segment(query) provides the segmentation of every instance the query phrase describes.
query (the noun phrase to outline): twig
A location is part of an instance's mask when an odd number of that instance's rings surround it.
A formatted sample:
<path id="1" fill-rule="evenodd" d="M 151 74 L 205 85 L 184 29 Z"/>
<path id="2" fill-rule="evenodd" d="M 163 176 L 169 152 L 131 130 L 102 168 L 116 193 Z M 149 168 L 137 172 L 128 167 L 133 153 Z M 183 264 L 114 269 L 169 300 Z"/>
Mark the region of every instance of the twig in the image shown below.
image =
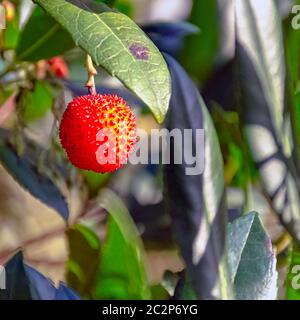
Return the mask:
<path id="1" fill-rule="evenodd" d="M 97 71 L 94 66 L 91 58 L 90 55 L 87 55 L 86 58 L 86 63 L 85 65 L 87 69 L 88 73 L 88 80 L 85 85 L 85 87 L 87 87 L 90 94 L 93 95 L 97 94 L 95 85 L 95 81 L 94 76 L 97 75 Z"/>
<path id="2" fill-rule="evenodd" d="M 284 251 L 291 243 L 292 239 L 288 232 L 285 231 L 276 242 L 275 244 L 276 250 L 276 254 L 278 255 Z"/>

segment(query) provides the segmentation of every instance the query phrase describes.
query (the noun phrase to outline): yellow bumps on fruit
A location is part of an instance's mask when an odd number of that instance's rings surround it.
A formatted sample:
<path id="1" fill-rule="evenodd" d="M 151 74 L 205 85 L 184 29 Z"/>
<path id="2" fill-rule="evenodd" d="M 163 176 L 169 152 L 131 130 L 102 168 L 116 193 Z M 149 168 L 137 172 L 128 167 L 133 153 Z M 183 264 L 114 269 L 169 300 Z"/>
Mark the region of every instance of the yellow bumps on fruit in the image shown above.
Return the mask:
<path id="1" fill-rule="evenodd" d="M 76 167 L 101 173 L 112 172 L 120 168 L 126 163 L 129 156 L 132 151 L 137 140 L 136 135 L 136 117 L 124 100 L 116 95 L 88 95 L 75 98 L 68 105 L 63 115 L 59 132 L 61 143 L 66 152 L 69 159 Z"/>

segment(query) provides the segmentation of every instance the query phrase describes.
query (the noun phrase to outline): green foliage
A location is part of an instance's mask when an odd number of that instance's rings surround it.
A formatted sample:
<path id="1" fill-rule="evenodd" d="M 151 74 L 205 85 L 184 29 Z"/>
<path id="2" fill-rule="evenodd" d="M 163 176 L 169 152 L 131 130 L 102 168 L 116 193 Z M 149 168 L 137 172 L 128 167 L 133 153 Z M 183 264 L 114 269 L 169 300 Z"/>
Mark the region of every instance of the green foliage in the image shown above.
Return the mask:
<path id="1" fill-rule="evenodd" d="M 12 20 L 7 22 L 6 28 L 4 31 L 4 37 L 3 44 L 3 48 L 8 49 L 14 49 L 17 45 L 20 35 L 19 23 L 18 16 L 15 16 Z"/>
<path id="2" fill-rule="evenodd" d="M 283 30 L 285 50 L 285 56 L 287 71 L 286 99 L 286 104 L 291 114 L 291 121 L 294 138 L 298 141 L 300 141 L 300 125 L 298 120 L 300 117 L 300 103 L 299 80 L 299 72 L 300 50 L 300 30 L 296 30 L 292 28 L 292 20 L 293 16 L 289 16 L 284 22 L 283 26 Z M 298 171 L 299 171 L 300 149 L 299 143 L 296 143 L 295 147 L 296 151 Z M 299 6 L 300 2 L 295 1 Z"/>
<path id="3" fill-rule="evenodd" d="M 50 111 L 53 105 L 54 101 L 54 96 L 52 88 L 44 81 L 35 81 L 34 87 L 32 91 L 27 91 L 22 98 L 22 103 L 23 107 L 22 112 L 22 117 L 24 122 L 27 123 L 37 120 L 45 115 L 49 111 Z"/>
<path id="4" fill-rule="evenodd" d="M 86 182 L 88 186 L 89 190 L 91 196 L 96 196 L 101 188 L 102 187 L 106 184 L 111 176 L 112 175 L 108 173 L 102 174 L 101 175 L 97 173 L 91 171 L 83 170 L 82 173 Z"/>
<path id="5" fill-rule="evenodd" d="M 240 0 L 225 1 L 213 0 L 194 0 L 189 20 L 192 24 L 171 22 L 153 23 L 139 27 L 132 19 L 136 3 L 129 0 L 35 0 L 36 5 L 24 26 L 20 27 L 21 1 L 13 1 L 15 14 L 0 33 L 0 160 L 2 167 L 0 200 L 0 259 L 13 256 L 6 264 L 8 274 L 8 291 L 0 291 L 0 299 L 78 299 L 77 295 L 62 282 L 56 288 L 50 279 L 28 265 L 21 253 L 14 255 L 16 249 L 24 246 L 25 251 L 40 244 L 38 252 L 43 252 L 44 241 L 34 238 L 46 222 L 41 223 L 28 214 L 29 200 L 24 207 L 24 217 L 20 215 L 17 229 L 9 217 L 15 215 L 14 206 L 23 208 L 20 198 L 7 196 L 11 180 L 7 179 L 6 170 L 27 192 L 60 214 L 57 224 L 60 230 L 51 230 L 60 241 L 67 235 L 69 249 L 58 247 L 48 255 L 52 258 L 58 252 L 69 253 L 66 276 L 69 285 L 84 299 L 232 299 L 242 300 L 281 299 L 283 290 L 288 300 L 300 300 L 300 249 L 300 93 L 299 89 L 300 31 L 291 28 L 292 16 L 288 11 L 278 10 L 279 4 L 292 4 L 289 0 L 266 0 L 262 1 Z M 96 80 L 98 92 L 121 95 L 137 111 L 140 127 L 148 129 L 154 125 L 146 114 L 151 110 L 158 122 L 162 123 L 166 117 L 165 127 L 170 130 L 193 129 L 191 147 L 194 151 L 198 145 L 193 131 L 203 128 L 205 135 L 203 174 L 189 175 L 186 170 L 192 168 L 185 160 L 180 164 L 172 163 L 161 168 L 154 166 L 126 166 L 116 173 L 100 174 L 90 171 L 78 170 L 67 163 L 58 139 L 58 125 L 67 102 L 74 95 L 87 94 L 87 89 L 78 87 L 88 78 L 84 62 L 84 55 L 90 55 L 94 63 L 105 70 Z M 167 272 L 160 283 L 151 282 L 146 270 L 148 259 L 144 249 L 170 250 L 171 229 L 175 229 L 172 253 L 178 245 L 180 258 L 174 257 L 177 270 L 181 257 L 186 268 L 180 273 Z M 293 242 L 278 252 L 279 257 L 289 254 L 285 283 L 277 277 L 275 250 L 271 242 L 282 238 L 275 228 L 269 237 L 274 212 L 290 234 Z M 70 70 L 68 79 L 57 78 L 46 60 L 60 55 L 57 68 L 62 67 L 64 57 Z M 268 206 L 263 216 L 268 223 L 265 229 L 256 208 L 261 204 Z M 110 85 L 113 77 L 118 78 L 126 88 Z M 13 237 L 20 224 L 24 228 L 24 237 Z M 47 149 L 41 147 L 48 129 L 54 135 L 47 137 Z M 231 188 L 237 189 L 238 199 L 231 199 Z M 178 152 L 171 142 L 171 159 Z M 42 240 L 53 235 L 46 232 L 40 236 Z M 164 171 L 163 187 L 158 182 Z M 179 57 L 183 64 L 183 69 L 174 57 Z M 64 272 L 59 259 L 59 274 Z M 167 236 L 169 243 L 162 243 Z M 163 199 L 159 197 L 164 188 Z M 258 194 L 259 202 L 253 195 Z M 43 211 L 39 217 L 43 221 Z"/>
<path id="6" fill-rule="evenodd" d="M 35 1 L 40 5 L 60 23 L 71 35 L 75 43 L 81 47 L 91 56 L 95 63 L 105 68 L 109 73 L 118 78 L 130 89 L 136 93 L 150 108 L 155 116 L 158 122 L 162 122 L 167 112 L 170 96 L 170 82 L 169 73 L 165 62 L 160 52 L 138 26 L 126 16 L 120 13 L 112 11 L 110 8 L 103 5 L 97 5 L 92 3 L 76 5 L 70 3 L 63 0 L 55 0 L 50 2 L 43 0 Z"/>
<path id="7" fill-rule="evenodd" d="M 127 209 L 117 196 L 106 188 L 101 192 L 100 203 L 109 213 L 107 235 L 102 251 L 101 260 L 98 276 L 99 281 L 97 281 L 94 293 L 95 299 L 150 299 L 150 290 L 145 269 L 145 255 L 141 241 L 136 228 L 128 213 Z"/>
<path id="8" fill-rule="evenodd" d="M 213 65 L 214 60 L 216 57 L 218 47 L 219 21 L 217 11 L 217 0 L 203 0 L 201 1 L 194 1 L 191 15 L 189 21 L 194 25 L 199 27 L 200 32 L 187 38 L 182 56 L 182 61 L 185 68 L 194 78 L 203 81 L 207 76 Z"/>
<path id="9" fill-rule="evenodd" d="M 16 58 L 21 61 L 37 61 L 43 59 L 48 59 L 54 56 L 60 55 L 68 50 L 73 48 L 75 45 L 69 34 L 50 16 L 43 10 L 37 6 L 34 10 L 27 23 L 22 30 L 16 51 Z"/>
<path id="10" fill-rule="evenodd" d="M 133 10 L 133 5 L 131 1 L 129 0 L 93 0 L 100 3 L 101 2 L 106 4 L 107 5 L 115 8 L 119 11 L 125 14 L 130 17 L 132 16 Z"/>
<path id="11" fill-rule="evenodd" d="M 277 281 L 276 260 L 275 253 L 272 247 L 271 239 L 267 234 L 257 213 L 251 212 L 239 218 L 228 224 L 228 261 L 230 276 L 230 280 L 232 283 L 235 299 L 240 300 L 274 300 L 277 296 Z M 196 296 L 193 283 L 188 275 L 181 275 L 178 281 L 175 289 L 174 298 L 180 300 L 191 300 L 196 299 Z"/>
<path id="12" fill-rule="evenodd" d="M 275 252 L 273 250 L 271 240 L 264 229 L 257 213 L 249 213 L 229 224 L 229 244 L 228 249 L 229 253 L 228 257 L 231 276 L 231 279 L 234 284 L 237 300 L 272 300 L 276 299 L 277 293 L 277 277 Z"/>
<path id="13" fill-rule="evenodd" d="M 78 292 L 82 298 L 90 299 L 93 298 L 93 294 L 92 289 L 94 284 L 97 279 L 97 272 L 100 264 L 101 250 L 101 245 L 98 236 L 89 228 L 83 225 L 77 224 L 68 231 L 68 237 L 70 249 L 67 278 L 70 286 Z"/>
<path id="14" fill-rule="evenodd" d="M 290 249 L 289 254 L 289 260 L 288 273 L 286 281 L 286 299 L 289 300 L 300 300 L 300 289 L 299 285 L 300 281 L 299 275 L 300 269 L 300 253 L 298 247 L 295 245 Z"/>

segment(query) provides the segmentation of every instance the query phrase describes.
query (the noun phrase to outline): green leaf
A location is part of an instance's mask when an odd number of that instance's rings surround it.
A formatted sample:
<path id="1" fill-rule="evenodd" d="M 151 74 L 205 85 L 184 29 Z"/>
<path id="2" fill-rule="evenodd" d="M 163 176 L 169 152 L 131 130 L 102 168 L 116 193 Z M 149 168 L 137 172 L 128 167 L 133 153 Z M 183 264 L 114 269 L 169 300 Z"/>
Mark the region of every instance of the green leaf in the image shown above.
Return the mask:
<path id="1" fill-rule="evenodd" d="M 218 47 L 218 31 L 219 19 L 217 9 L 217 0 L 204 0 L 200 1 L 194 1 L 192 11 L 188 21 L 200 28 L 200 32 L 187 37 L 183 51 L 182 60 L 183 65 L 187 71 L 197 79 L 204 80 L 213 66 Z"/>
<path id="2" fill-rule="evenodd" d="M 23 60 L 28 61 L 37 61 L 42 59 L 46 59 L 63 54 L 66 50 L 72 49 L 75 45 L 68 32 L 67 32 L 50 16 L 44 12 L 38 5 L 33 11 L 31 16 L 22 31 L 19 40 L 16 51 L 16 57 L 19 61 Z"/>
<path id="3" fill-rule="evenodd" d="M 112 75 L 120 79 L 128 88 L 134 92 L 150 107 L 158 122 L 162 122 L 168 109 L 170 97 L 170 77 L 167 66 L 160 52 L 140 28 L 129 18 L 121 13 L 112 11 L 109 7 L 88 1 L 88 2 L 56 0 L 51 1 L 45 0 L 35 0 L 40 5 L 70 33 L 76 44 L 90 54 L 95 63 L 102 66 Z"/>
<path id="4" fill-rule="evenodd" d="M 89 228 L 83 225 L 77 224 L 70 229 L 67 234 L 68 236 L 70 252 L 69 257 L 67 278 L 68 280 L 68 284 L 78 292 L 81 297 L 89 299 L 92 295 L 92 288 L 97 279 L 97 274 L 100 263 L 101 249 L 101 245 L 98 236 Z"/>
<path id="5" fill-rule="evenodd" d="M 230 223 L 228 228 L 229 236 L 229 264 L 232 282 L 234 282 L 236 293 L 236 298 L 240 300 L 267 300 L 276 299 L 277 293 L 277 283 L 276 260 L 275 254 L 273 250 L 271 240 L 264 229 L 257 213 L 252 212 L 237 219 Z"/>
<path id="6" fill-rule="evenodd" d="M 132 0 L 93 0 L 99 3 L 103 3 L 111 7 L 113 7 L 117 9 L 119 11 L 131 17 L 133 15 L 134 7 L 133 9 L 134 4 L 130 1 Z"/>
<path id="7" fill-rule="evenodd" d="M 14 49 L 16 46 L 17 45 L 20 34 L 19 24 L 19 20 L 17 16 L 18 15 L 16 15 L 13 20 L 7 22 L 6 29 L 4 29 L 3 38 L 3 48 L 6 49 Z"/>
<path id="8" fill-rule="evenodd" d="M 286 299 L 289 300 L 300 300 L 300 254 L 299 250 L 296 245 L 294 245 L 289 254 L 289 268 L 286 283 Z"/>
<path id="9" fill-rule="evenodd" d="M 109 212 L 107 236 L 106 242 L 104 243 L 101 258 L 100 272 L 98 276 L 99 280 L 96 286 L 94 294 L 95 299 L 150 299 L 150 289 L 145 269 L 145 254 L 141 240 L 137 230 L 126 208 L 119 198 L 114 193 L 107 189 L 103 189 L 100 198 L 100 205 Z"/>
<path id="10" fill-rule="evenodd" d="M 53 103 L 53 98 L 54 98 L 52 90 L 45 82 L 37 80 L 35 84 L 33 91 L 27 91 L 23 97 L 22 102 L 23 106 L 22 111 L 23 120 L 27 123 L 34 121 L 40 118 L 45 115 L 47 111 L 51 110 Z"/>
<path id="11" fill-rule="evenodd" d="M 81 172 L 86 182 L 91 196 L 96 196 L 101 188 L 103 186 L 107 183 L 111 176 L 111 173 L 99 174 L 95 172 L 86 170 L 82 170 Z"/>
<path id="12" fill-rule="evenodd" d="M 291 14 L 284 22 L 283 27 L 284 32 L 283 37 L 285 45 L 287 73 L 286 97 L 287 105 L 290 111 L 291 115 L 291 119 L 294 137 L 297 142 L 295 144 L 295 153 L 297 160 L 298 173 L 300 170 L 300 125 L 298 120 L 300 116 L 300 106 L 299 75 L 300 49 L 300 30 L 295 30 L 292 25 L 294 15 Z M 295 4 L 299 5 L 300 1 L 298 0 L 294 0 Z"/>

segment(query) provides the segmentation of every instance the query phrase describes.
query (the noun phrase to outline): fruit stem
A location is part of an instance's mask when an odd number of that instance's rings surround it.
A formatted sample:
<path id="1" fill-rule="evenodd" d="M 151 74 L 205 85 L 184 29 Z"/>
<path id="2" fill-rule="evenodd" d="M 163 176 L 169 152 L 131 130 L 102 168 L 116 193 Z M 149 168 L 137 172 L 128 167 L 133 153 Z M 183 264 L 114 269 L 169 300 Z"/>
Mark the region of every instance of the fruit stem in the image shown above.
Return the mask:
<path id="1" fill-rule="evenodd" d="M 87 54 L 86 59 L 86 64 L 85 64 L 88 74 L 88 80 L 85 85 L 85 87 L 87 87 L 90 94 L 93 95 L 97 94 L 94 76 L 97 75 L 97 71 L 94 66 L 93 63 L 91 56 Z"/>

